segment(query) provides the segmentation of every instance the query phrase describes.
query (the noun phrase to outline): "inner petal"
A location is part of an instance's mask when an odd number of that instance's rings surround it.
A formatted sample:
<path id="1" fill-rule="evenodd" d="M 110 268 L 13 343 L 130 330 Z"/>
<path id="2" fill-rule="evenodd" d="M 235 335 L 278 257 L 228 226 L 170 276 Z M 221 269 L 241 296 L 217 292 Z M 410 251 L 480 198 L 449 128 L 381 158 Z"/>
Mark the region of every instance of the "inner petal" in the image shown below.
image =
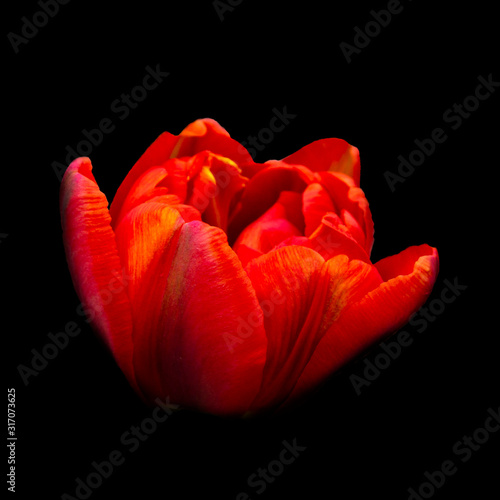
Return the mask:
<path id="1" fill-rule="evenodd" d="M 302 236 L 301 228 L 305 227 L 301 211 L 302 197 L 299 193 L 285 191 L 281 193 L 277 202 L 260 217 L 243 230 L 233 247 L 244 267 L 252 258 L 268 252 L 279 245 L 288 238 Z"/>

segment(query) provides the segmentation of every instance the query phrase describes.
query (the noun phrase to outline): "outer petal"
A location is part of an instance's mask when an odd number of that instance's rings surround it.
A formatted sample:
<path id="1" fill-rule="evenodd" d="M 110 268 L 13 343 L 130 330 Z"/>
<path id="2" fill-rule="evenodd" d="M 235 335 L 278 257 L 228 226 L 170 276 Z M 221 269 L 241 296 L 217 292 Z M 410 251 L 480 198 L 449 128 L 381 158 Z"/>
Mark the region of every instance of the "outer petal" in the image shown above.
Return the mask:
<path id="1" fill-rule="evenodd" d="M 381 281 L 380 276 L 373 266 L 356 260 L 350 261 L 346 255 L 335 256 L 327 262 L 317 253 L 310 249 L 298 246 L 288 246 L 276 250 L 256 259 L 249 264 L 246 269 L 260 301 L 266 301 L 266 307 L 262 304 L 265 316 L 265 325 L 268 338 L 268 352 L 261 391 L 253 406 L 254 410 L 270 407 L 280 403 L 287 397 L 315 351 L 317 345 L 344 308 L 352 301 L 356 300 L 377 286 Z"/>
<path id="2" fill-rule="evenodd" d="M 110 349 L 120 367 L 133 387 L 137 389 L 132 363 L 132 334 L 133 328 L 130 302 L 126 292 L 129 276 L 122 267 L 118 254 L 114 234 L 110 225 L 111 220 L 106 197 L 99 189 L 92 172 L 92 166 L 89 158 L 79 158 L 70 164 L 64 176 L 61 187 L 60 205 L 64 244 L 68 263 L 75 288 L 86 310 L 93 327 Z"/>
<path id="3" fill-rule="evenodd" d="M 169 207 L 150 203 L 133 210 L 123 221 L 117 231 L 119 244 L 128 254 L 127 261 L 132 275 L 138 278 L 133 294 L 136 335 L 134 360 L 140 385 L 150 398 L 163 395 L 180 405 L 216 414 L 237 414 L 244 413 L 257 393 L 261 382 L 267 343 L 262 320 L 262 312 L 249 280 L 234 252 L 229 247 L 224 233 L 219 229 L 197 221 L 184 224 L 177 214 Z M 240 330 L 249 320 L 252 326 L 250 333 Z"/>
<path id="4" fill-rule="evenodd" d="M 360 186 L 360 167 L 359 150 L 342 139 L 331 138 L 314 141 L 310 144 L 303 147 L 296 152 L 282 160 L 284 163 L 303 165 L 316 172 L 323 171 L 328 171 L 344 173 L 352 177 L 356 185 Z"/>
<path id="5" fill-rule="evenodd" d="M 229 158 L 239 164 L 248 163 L 253 165 L 253 161 L 247 150 L 235 140 L 230 137 L 226 130 L 214 120 L 206 118 L 197 120 L 186 127 L 178 136 L 165 132 L 160 135 L 149 147 L 129 172 L 117 191 L 110 208 L 111 217 L 114 221 L 118 217 L 127 194 L 139 177 L 149 168 L 161 165 L 170 158 L 179 158 L 185 156 L 192 156 L 197 153 L 206 150 Z"/>
<path id="6" fill-rule="evenodd" d="M 360 299 L 350 304 L 332 325 L 319 343 L 307 366 L 298 381 L 288 401 L 300 396 L 365 350 L 405 324 L 411 315 L 421 307 L 430 293 L 435 282 L 438 270 L 438 257 L 436 249 L 425 245 L 411 247 L 395 256 L 384 259 L 379 266 L 385 281 Z M 396 274 L 400 272 L 407 274 Z"/>
<path id="7" fill-rule="evenodd" d="M 170 266 L 174 255 L 181 228 L 184 222 L 177 210 L 165 204 L 151 202 L 142 204 L 132 209 L 123 219 L 116 230 L 116 238 L 119 254 L 130 280 L 128 291 L 133 310 L 134 326 L 134 353 L 133 358 L 138 383 L 143 391 L 151 400 L 164 395 L 163 385 L 159 371 L 156 366 L 158 343 L 154 324 L 159 322 L 162 312 L 159 306 L 151 312 L 151 304 L 161 304 Z M 147 321 L 151 323 L 150 327 L 144 326 Z M 144 305 L 145 300 L 149 303 Z"/>

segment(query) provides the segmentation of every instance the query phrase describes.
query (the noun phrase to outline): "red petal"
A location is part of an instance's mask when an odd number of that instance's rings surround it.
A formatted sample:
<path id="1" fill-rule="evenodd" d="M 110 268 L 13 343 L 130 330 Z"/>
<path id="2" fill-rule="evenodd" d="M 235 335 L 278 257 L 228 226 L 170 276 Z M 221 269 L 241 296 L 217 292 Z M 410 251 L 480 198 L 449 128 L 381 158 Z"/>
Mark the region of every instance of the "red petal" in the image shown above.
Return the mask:
<path id="1" fill-rule="evenodd" d="M 356 259 L 370 264 L 369 256 L 363 248 L 354 238 L 348 227 L 344 225 L 339 217 L 333 213 L 327 213 L 324 217 L 320 226 L 309 238 L 308 242 L 302 243 L 306 246 L 313 249 L 322 255 L 326 261 L 337 255 L 345 255 L 352 259 Z"/>
<path id="2" fill-rule="evenodd" d="M 252 408 L 257 409 L 279 404 L 288 396 L 323 336 L 345 307 L 377 286 L 382 279 L 372 266 L 358 261 L 351 261 L 344 255 L 335 257 L 327 262 L 317 253 L 304 247 L 291 246 L 281 248 L 254 260 L 246 268 L 264 312 L 266 333 L 268 337 L 268 352 L 261 391 Z"/>
<path id="3" fill-rule="evenodd" d="M 197 120 L 186 127 L 179 136 L 179 140 L 173 152 L 172 157 L 176 157 L 191 156 L 199 152 L 206 150 L 219 155 L 229 158 L 238 164 L 253 163 L 252 157 L 248 152 L 245 147 L 230 137 L 229 133 L 216 121 L 212 119 L 206 118 Z"/>
<path id="4" fill-rule="evenodd" d="M 398 255 L 385 259 L 380 266 L 385 279 L 389 278 L 359 300 L 352 302 L 341 314 L 321 340 L 295 387 L 289 399 L 290 401 L 306 392 L 365 350 L 405 324 L 411 315 L 419 309 L 427 298 L 435 282 L 438 270 L 438 256 L 436 250 L 426 245 L 411 247 Z M 395 272 L 403 272 L 408 273 L 396 275 Z"/>
<path id="5" fill-rule="evenodd" d="M 114 197 L 110 207 L 110 213 L 114 224 L 120 215 L 124 201 L 134 184 L 149 168 L 161 165 L 170 158 L 171 153 L 179 138 L 165 131 L 151 144 L 131 169 L 119 187 Z"/>
<path id="6" fill-rule="evenodd" d="M 237 257 L 227 244 L 226 236 L 220 229 L 193 221 L 183 226 L 176 256 L 171 269 L 163 304 L 166 310 L 176 312 L 164 316 L 165 343 L 169 347 L 162 360 L 162 372 L 168 386 L 167 392 L 187 406 L 218 414 L 240 414 L 247 411 L 260 386 L 266 353 L 267 341 L 262 322 L 262 312 L 251 284 Z"/>
<path id="7" fill-rule="evenodd" d="M 233 246 L 234 251 L 237 253 L 244 268 L 250 260 L 261 254 L 268 252 L 289 238 L 299 236 L 302 234 L 297 225 L 304 226 L 301 210 L 301 194 L 285 191 L 280 194 L 278 201 L 264 214 L 244 229 Z"/>
<path id="8" fill-rule="evenodd" d="M 118 255 L 115 237 L 110 225 L 111 220 L 106 197 L 99 189 L 94 177 L 91 172 L 92 166 L 89 158 L 80 158 L 72 162 L 65 173 L 61 187 L 60 205 L 64 244 L 69 267 L 75 288 L 86 310 L 93 327 L 110 349 L 120 367 L 133 387 L 137 389 L 132 362 L 132 334 L 133 326 L 130 302 L 126 290 L 130 277 L 122 266 Z"/>
<path id="9" fill-rule="evenodd" d="M 157 336 L 162 333 L 154 330 L 155 324 L 160 321 L 161 303 L 171 263 L 174 257 L 181 227 L 185 223 L 177 210 L 165 204 L 149 202 L 137 206 L 126 215 L 116 230 L 116 240 L 119 254 L 130 280 L 128 291 L 133 310 L 134 328 L 134 364 L 138 383 L 145 394 L 148 394 L 151 400 L 164 394 L 163 383 L 157 366 L 158 348 Z M 150 323 L 150 328 L 144 325 Z M 152 308 L 153 303 L 156 307 Z"/>
<path id="10" fill-rule="evenodd" d="M 305 221 L 305 236 L 309 236 L 318 228 L 321 223 L 323 218 L 327 212 L 335 212 L 335 207 L 326 189 L 318 183 L 312 183 L 303 191 L 303 210 Z"/>
<path id="11" fill-rule="evenodd" d="M 282 191 L 290 191 L 298 193 L 302 193 L 307 185 L 315 181 L 314 174 L 304 167 L 298 166 L 292 166 L 276 161 L 267 163 L 265 168 L 254 176 L 248 183 L 244 191 L 238 206 L 229 222 L 228 237 L 231 244 L 233 243 L 244 228 L 257 219 L 276 203 Z"/>
<path id="12" fill-rule="evenodd" d="M 168 159 L 194 155 L 204 150 L 208 150 L 214 153 L 227 157 L 239 164 L 253 164 L 253 160 L 247 150 L 240 144 L 229 136 L 226 130 L 214 120 L 208 118 L 197 120 L 186 127 L 178 136 L 165 132 L 154 141 L 131 169 L 117 191 L 110 208 L 111 216 L 114 222 L 119 216 L 125 197 L 139 177 L 149 168 L 162 165 Z"/>
<path id="13" fill-rule="evenodd" d="M 168 395 L 173 402 L 189 407 L 217 414 L 236 414 L 245 412 L 258 391 L 261 381 L 267 342 L 262 324 L 262 312 L 248 278 L 236 256 L 227 244 L 225 234 L 219 229 L 200 222 L 182 223 L 177 213 L 168 207 L 162 207 L 149 203 L 136 208 L 124 219 L 117 232 L 119 246 L 129 253 L 127 261 L 135 278 L 136 287 L 131 293 L 134 298 L 134 317 L 136 330 L 134 359 L 140 385 L 151 398 Z M 250 333 L 242 331 L 247 321 L 252 325 Z"/>
<path id="14" fill-rule="evenodd" d="M 194 165 L 193 170 L 200 173 L 193 179 L 191 192 L 187 202 L 203 213 L 203 220 L 209 224 L 220 228 L 226 231 L 230 208 L 237 193 L 242 190 L 248 180 L 241 175 L 241 171 L 237 164 L 228 158 L 204 151 L 191 158 L 189 163 Z"/>
<path id="15" fill-rule="evenodd" d="M 362 190 L 354 184 L 353 180 L 349 176 L 340 173 L 322 172 L 316 175 L 318 175 L 323 186 L 328 192 L 336 208 L 336 213 L 341 216 L 347 216 L 343 221 L 346 226 L 353 228 L 353 234 L 363 246 L 368 255 L 370 255 L 373 244 L 374 227 L 368 202 Z M 361 238 L 357 228 L 360 228 L 364 236 Z M 355 220 L 357 224 L 353 224 Z"/>
<path id="16" fill-rule="evenodd" d="M 323 171 L 328 171 L 344 173 L 352 177 L 358 187 L 360 183 L 360 167 L 359 152 L 357 148 L 350 145 L 344 140 L 335 138 L 329 138 L 315 141 L 282 160 L 289 164 L 303 165 L 316 172 Z"/>

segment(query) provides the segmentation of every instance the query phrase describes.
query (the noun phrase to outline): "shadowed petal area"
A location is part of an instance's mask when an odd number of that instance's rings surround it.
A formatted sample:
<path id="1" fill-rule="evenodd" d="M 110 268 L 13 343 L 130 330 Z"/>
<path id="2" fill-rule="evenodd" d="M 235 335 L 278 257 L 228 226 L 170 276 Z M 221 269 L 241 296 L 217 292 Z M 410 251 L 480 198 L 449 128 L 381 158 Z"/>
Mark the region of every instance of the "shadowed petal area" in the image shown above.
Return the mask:
<path id="1" fill-rule="evenodd" d="M 226 232 L 230 209 L 235 195 L 243 189 L 248 179 L 241 175 L 241 170 L 236 163 L 228 158 L 207 151 L 203 151 L 191 158 L 189 163 L 193 165 L 192 170 L 199 173 L 193 181 L 187 202 L 203 213 L 202 221 L 220 228 Z"/>
<path id="2" fill-rule="evenodd" d="M 325 214 L 320 225 L 309 238 L 301 236 L 293 236 L 283 241 L 279 246 L 300 245 L 312 249 L 319 253 L 326 261 L 337 255 L 345 255 L 352 259 L 360 260 L 367 263 L 371 263 L 369 256 L 363 248 L 353 236 L 348 227 L 343 224 L 339 216 L 334 213 L 330 212 Z"/>
<path id="3" fill-rule="evenodd" d="M 308 237 L 318 228 L 321 223 L 324 216 L 327 212 L 335 212 L 335 208 L 334 204 L 325 188 L 318 183 L 312 183 L 306 187 L 302 195 L 303 199 L 303 210 L 305 222 L 305 228 L 304 235 Z"/>
<path id="4" fill-rule="evenodd" d="M 278 200 L 269 210 L 255 221 L 245 228 L 233 246 L 234 251 L 236 252 L 242 263 L 244 268 L 252 258 L 268 252 L 288 238 L 301 236 L 301 228 L 305 227 L 301 210 L 302 198 L 299 193 L 283 191 Z"/>
<path id="5" fill-rule="evenodd" d="M 217 414 L 241 414 L 247 411 L 260 386 L 266 355 L 267 342 L 262 319 L 262 311 L 249 279 L 236 255 L 227 243 L 226 235 L 218 228 L 194 221 L 184 225 L 179 239 L 176 256 L 173 262 L 162 305 L 164 310 L 177 312 L 163 316 L 163 321 L 159 330 L 165 332 L 164 344 L 169 346 L 162 358 L 162 372 L 168 394 L 188 407 L 192 407 Z M 250 324 L 251 329 L 242 329 Z"/>
<path id="6" fill-rule="evenodd" d="M 122 221 L 116 230 L 116 240 L 120 257 L 131 279 L 129 284 L 128 291 L 133 310 L 134 326 L 134 364 L 138 383 L 151 400 L 164 394 L 163 386 L 157 360 L 158 338 L 153 326 L 161 321 L 162 310 L 160 306 L 180 233 L 184 221 L 177 210 L 165 204 L 152 202 L 141 204 L 130 211 Z"/>
<path id="7" fill-rule="evenodd" d="M 131 307 L 126 290 L 129 278 L 119 259 L 115 237 L 110 225 L 111 221 L 106 197 L 99 189 L 92 172 L 92 166 L 89 158 L 79 158 L 70 164 L 66 171 L 61 185 L 60 204 L 63 237 L 67 260 L 76 291 L 84 306 L 93 327 L 110 349 L 118 364 L 131 384 L 139 393 L 132 364 L 132 337 L 133 327 Z"/>
<path id="8" fill-rule="evenodd" d="M 134 359 L 139 385 L 152 400 L 159 395 L 169 396 L 172 401 L 185 407 L 223 415 L 244 413 L 257 393 L 261 381 L 267 342 L 263 326 L 262 313 L 249 279 L 232 249 L 228 246 L 225 234 L 219 229 L 197 221 L 184 224 L 177 211 L 165 205 L 146 203 L 132 211 L 117 229 L 118 245 L 125 255 L 130 274 L 134 277 L 134 285 L 130 290 L 134 304 L 134 325 L 139 334 L 134 338 L 135 348 Z M 252 330 L 250 334 L 240 330 L 251 317 Z"/>
<path id="9" fill-rule="evenodd" d="M 282 160 L 284 163 L 303 165 L 315 172 L 324 171 L 339 172 L 348 175 L 352 177 L 356 186 L 360 186 L 360 165 L 359 150 L 355 147 L 350 145 L 344 140 L 336 138 L 329 138 L 315 141 L 305 146 Z"/>
<path id="10" fill-rule="evenodd" d="M 374 226 L 368 202 L 362 190 L 356 186 L 352 178 L 342 173 L 320 172 L 318 175 L 320 179 L 320 183 L 328 193 L 336 208 L 335 212 L 342 218 L 343 222 L 349 229 L 353 236 L 365 250 L 368 255 L 370 255 L 374 239 Z"/>
<path id="11" fill-rule="evenodd" d="M 372 345 L 379 342 L 405 324 L 413 313 L 421 307 L 430 293 L 435 282 L 438 270 L 438 255 L 436 249 L 424 245 L 409 248 L 397 255 L 382 260 L 378 266 L 385 281 L 362 297 L 351 301 L 331 326 L 317 346 L 307 366 L 300 377 L 289 399 L 299 397 L 316 386 L 327 377 Z"/>
<path id="12" fill-rule="evenodd" d="M 250 224 L 260 217 L 278 201 L 281 192 L 285 191 L 298 193 L 302 193 L 307 185 L 315 181 L 314 174 L 306 168 L 301 166 L 293 166 L 277 161 L 272 161 L 267 163 L 264 169 L 259 172 L 249 181 L 237 206 L 229 222 L 228 237 L 230 244 L 234 243 L 241 232 Z"/>
<path id="13" fill-rule="evenodd" d="M 376 287 L 381 281 L 380 276 L 373 266 L 357 260 L 350 261 L 346 255 L 339 255 L 326 262 L 319 254 L 308 248 L 297 246 L 286 246 L 253 260 L 246 269 L 256 291 L 265 316 L 264 322 L 268 339 L 268 352 L 261 391 L 252 406 L 254 410 L 270 407 L 281 403 L 291 391 L 305 368 L 323 336 L 350 301 L 357 299 Z M 267 301 L 266 308 L 263 301 Z"/>

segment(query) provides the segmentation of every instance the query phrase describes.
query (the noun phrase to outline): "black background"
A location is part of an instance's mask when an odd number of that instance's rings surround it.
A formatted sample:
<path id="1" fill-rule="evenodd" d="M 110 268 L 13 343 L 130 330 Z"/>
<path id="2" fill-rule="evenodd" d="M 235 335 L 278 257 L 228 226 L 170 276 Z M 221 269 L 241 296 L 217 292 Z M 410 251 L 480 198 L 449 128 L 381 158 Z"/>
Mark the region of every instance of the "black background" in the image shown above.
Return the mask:
<path id="1" fill-rule="evenodd" d="M 452 451 L 455 443 L 484 424 L 488 408 L 498 408 L 497 287 L 494 275 L 497 223 L 493 223 L 498 141 L 498 90 L 455 130 L 443 121 L 444 111 L 474 93 L 480 75 L 500 81 L 500 72 L 494 66 L 493 13 L 477 2 L 437 10 L 436 2 L 402 2 L 403 10 L 347 64 L 338 44 L 353 43 L 354 29 L 371 21 L 370 9 L 385 9 L 387 2 L 337 4 L 243 1 L 220 20 L 212 3 L 164 2 L 107 3 L 70 1 L 16 53 L 5 35 L 8 66 L 4 99 L 6 132 L 2 216 L 0 258 L 4 285 L 7 385 L 17 390 L 16 490 L 18 498 L 60 498 L 65 493 L 75 496 L 76 478 L 85 479 L 92 470 L 91 462 L 106 460 L 114 449 L 122 452 L 126 460 L 89 498 L 205 498 L 234 499 L 244 490 L 253 498 L 409 498 L 408 487 L 416 488 L 447 459 L 453 459 L 458 470 L 432 498 L 491 498 L 496 486 L 498 435 L 494 435 L 464 464 Z M 375 223 L 374 261 L 414 244 L 427 243 L 439 248 L 441 269 L 431 300 L 439 297 L 445 278 L 468 286 L 422 333 L 406 328 L 415 341 L 358 397 L 349 379 L 352 374 L 361 375 L 365 364 L 360 359 L 337 374 L 301 408 L 279 418 L 236 421 L 182 412 L 171 417 L 132 454 L 119 438 L 151 414 L 129 388 L 123 376 L 76 310 L 79 304 L 65 263 L 58 208 L 59 181 L 51 164 L 64 161 L 67 146 L 75 147 L 83 138 L 81 130 L 95 128 L 103 118 L 111 118 L 116 126 L 90 154 L 96 178 L 109 200 L 136 159 L 163 130 L 178 134 L 187 124 L 200 117 L 214 117 L 239 142 L 267 127 L 275 108 L 297 115 L 255 159 L 259 161 L 287 156 L 309 142 L 324 137 L 341 137 L 361 149 L 361 185 L 369 200 Z M 414 140 L 428 138 L 435 127 L 446 129 L 448 139 L 392 193 L 383 172 L 397 170 L 397 157 L 415 150 Z M 31 364 L 32 349 L 42 350 L 48 334 L 63 330 L 67 321 L 76 321 L 83 331 L 25 387 L 17 366 Z M 159 67 L 170 75 L 122 121 L 109 109 L 112 102 L 142 82 L 146 66 Z M 249 475 L 279 457 L 283 439 L 307 448 L 260 496 L 247 482 Z M 10 3 L 5 33 L 21 33 L 23 15 L 30 19 L 41 7 L 34 1 Z M 380 350 L 376 345 L 367 355 L 371 361 Z"/>

